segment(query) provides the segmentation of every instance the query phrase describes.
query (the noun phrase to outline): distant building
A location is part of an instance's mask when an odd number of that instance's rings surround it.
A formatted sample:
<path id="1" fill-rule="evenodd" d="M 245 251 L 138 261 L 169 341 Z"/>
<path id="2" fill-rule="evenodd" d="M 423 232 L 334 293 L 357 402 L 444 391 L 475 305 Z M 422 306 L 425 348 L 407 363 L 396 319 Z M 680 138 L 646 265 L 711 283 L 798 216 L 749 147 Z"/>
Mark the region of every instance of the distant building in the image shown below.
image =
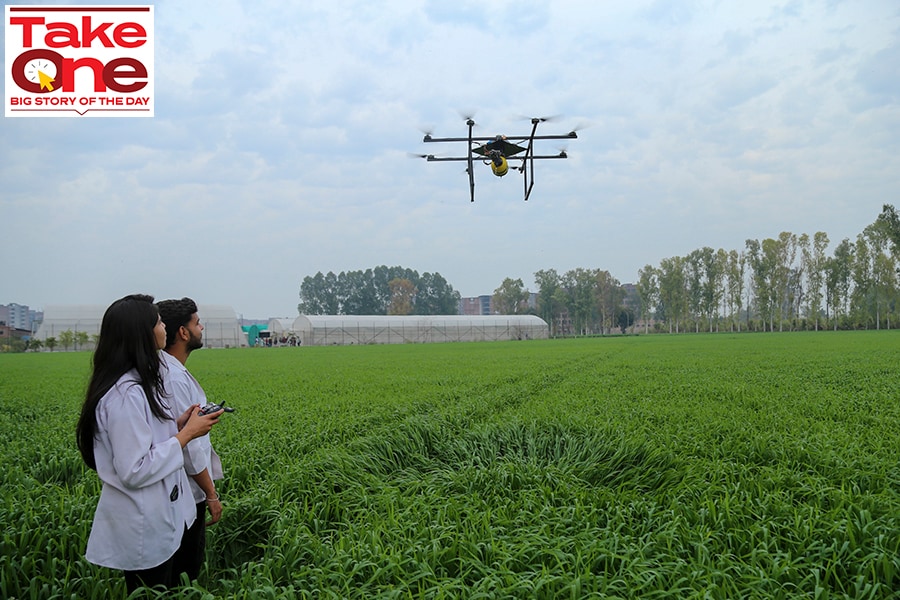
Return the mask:
<path id="1" fill-rule="evenodd" d="M 28 306 L 15 303 L 11 303 L 7 305 L 0 305 L 0 323 L 18 330 L 32 332 L 32 323 L 34 322 L 36 315 L 35 311 L 31 311 Z"/>
<path id="2" fill-rule="evenodd" d="M 465 316 L 492 315 L 492 295 L 484 295 L 476 297 L 461 298 L 459 305 L 459 314 Z"/>
<path id="3" fill-rule="evenodd" d="M 493 302 L 493 295 L 482 295 L 477 297 L 473 297 L 461 298 L 459 305 L 459 314 L 466 316 L 475 316 L 479 315 L 486 316 L 498 314 L 494 311 Z M 537 293 L 530 293 L 526 302 L 528 310 L 535 312 L 537 311 Z"/>

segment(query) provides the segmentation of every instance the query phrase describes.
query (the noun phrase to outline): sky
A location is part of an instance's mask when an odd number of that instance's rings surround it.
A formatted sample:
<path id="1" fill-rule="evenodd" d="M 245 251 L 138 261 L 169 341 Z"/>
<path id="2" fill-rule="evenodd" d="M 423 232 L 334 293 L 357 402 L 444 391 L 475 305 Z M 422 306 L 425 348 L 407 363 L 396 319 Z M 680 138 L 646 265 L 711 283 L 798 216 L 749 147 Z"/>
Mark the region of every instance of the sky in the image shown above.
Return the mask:
<path id="1" fill-rule="evenodd" d="M 780 232 L 829 234 L 831 251 L 842 238 L 855 239 L 900 191 L 900 4 L 892 0 L 629 0 L 454 0 L 279 0 L 162 0 L 154 3 L 154 118 L 0 118 L 0 304 L 19 303 L 39 310 L 50 304 L 107 304 L 135 291 L 163 298 L 189 296 L 201 304 L 229 304 L 243 318 L 294 317 L 303 277 L 391 265 L 442 275 L 463 297 L 491 294 L 506 278 L 519 279 L 533 292 L 538 270 L 604 269 L 622 283 L 637 281 L 639 269 L 703 247 L 743 250 L 747 239 L 777 238 Z M 539 135 L 578 131 L 578 140 L 535 142 L 539 154 L 567 150 L 569 159 L 537 162 L 534 190 L 526 203 L 520 173 L 495 178 L 488 167 L 476 164 L 476 199 L 470 203 L 464 163 L 426 162 L 409 154 L 465 155 L 465 144 L 423 144 L 423 131 L 440 138 L 466 135 L 466 115 L 474 116 L 476 135 L 528 135 L 531 117 L 556 116 L 538 128 Z"/>

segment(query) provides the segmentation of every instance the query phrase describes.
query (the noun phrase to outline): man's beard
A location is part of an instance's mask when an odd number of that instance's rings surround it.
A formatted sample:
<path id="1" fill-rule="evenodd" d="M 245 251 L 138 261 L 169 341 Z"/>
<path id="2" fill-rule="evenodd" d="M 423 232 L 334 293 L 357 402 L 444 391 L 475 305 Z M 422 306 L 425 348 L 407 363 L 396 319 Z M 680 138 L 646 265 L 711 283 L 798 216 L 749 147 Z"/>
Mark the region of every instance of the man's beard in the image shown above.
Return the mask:
<path id="1" fill-rule="evenodd" d="M 189 352 L 203 347 L 202 336 L 194 336 L 192 333 L 187 345 L 187 349 Z"/>

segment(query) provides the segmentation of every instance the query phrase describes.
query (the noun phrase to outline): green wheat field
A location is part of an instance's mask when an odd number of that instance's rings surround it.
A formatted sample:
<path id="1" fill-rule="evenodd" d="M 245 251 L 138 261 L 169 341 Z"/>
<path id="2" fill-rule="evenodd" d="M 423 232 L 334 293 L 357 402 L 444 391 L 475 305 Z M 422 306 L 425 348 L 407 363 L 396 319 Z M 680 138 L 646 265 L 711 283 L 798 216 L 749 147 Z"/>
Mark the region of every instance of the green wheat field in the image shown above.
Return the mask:
<path id="1" fill-rule="evenodd" d="M 188 365 L 213 399 L 236 407 L 213 430 L 213 441 L 225 464 L 226 478 L 218 486 L 225 506 L 222 521 L 210 529 L 207 565 L 196 584 L 176 591 L 177 598 L 712 598 L 897 598 L 900 580 L 900 337 L 892 331 L 618 337 L 495 343 L 213 350 L 195 352 Z M 95 599 L 125 597 L 122 574 L 88 564 L 82 556 L 100 488 L 96 475 L 83 467 L 75 446 L 74 429 L 89 370 L 90 352 L 0 355 L 0 598 Z"/>

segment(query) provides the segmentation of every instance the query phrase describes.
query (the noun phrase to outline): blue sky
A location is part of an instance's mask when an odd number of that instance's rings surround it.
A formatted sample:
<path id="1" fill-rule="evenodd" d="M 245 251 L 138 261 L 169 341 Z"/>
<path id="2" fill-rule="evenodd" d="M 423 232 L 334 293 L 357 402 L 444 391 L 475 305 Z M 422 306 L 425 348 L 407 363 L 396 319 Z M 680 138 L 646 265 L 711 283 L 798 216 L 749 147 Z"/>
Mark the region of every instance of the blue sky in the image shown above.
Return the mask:
<path id="1" fill-rule="evenodd" d="M 604 268 L 623 283 L 636 280 L 639 268 L 704 246 L 742 250 L 745 240 L 824 231 L 834 244 L 861 233 L 900 190 L 900 4 L 887 0 L 758 2 L 667 0 L 625 2 L 597 0 L 450 2 L 434 0 L 301 2 L 172 0 L 155 2 L 155 118 L 1 118 L 0 125 L 0 253 L 4 258 L 0 303 L 18 302 L 35 308 L 62 303 L 106 304 L 136 290 L 162 297 L 192 296 L 202 304 L 229 304 L 248 319 L 295 315 L 300 282 L 306 275 L 398 265 L 443 275 L 464 297 L 490 293 L 507 277 L 521 278 L 532 291 L 537 269 Z M 538 129 L 551 134 L 579 127 L 579 140 L 537 147 L 551 154 L 566 145 L 569 160 L 539 162 L 532 197 L 523 203 L 521 175 L 494 178 L 484 166 L 476 174 L 476 203 L 468 202 L 467 178 L 460 163 L 429 163 L 409 158 L 408 152 L 459 154 L 464 145 L 422 145 L 422 128 L 441 136 L 465 135 L 462 114 L 473 112 L 480 135 L 521 134 L 530 128 L 523 116 L 561 115 Z"/>

